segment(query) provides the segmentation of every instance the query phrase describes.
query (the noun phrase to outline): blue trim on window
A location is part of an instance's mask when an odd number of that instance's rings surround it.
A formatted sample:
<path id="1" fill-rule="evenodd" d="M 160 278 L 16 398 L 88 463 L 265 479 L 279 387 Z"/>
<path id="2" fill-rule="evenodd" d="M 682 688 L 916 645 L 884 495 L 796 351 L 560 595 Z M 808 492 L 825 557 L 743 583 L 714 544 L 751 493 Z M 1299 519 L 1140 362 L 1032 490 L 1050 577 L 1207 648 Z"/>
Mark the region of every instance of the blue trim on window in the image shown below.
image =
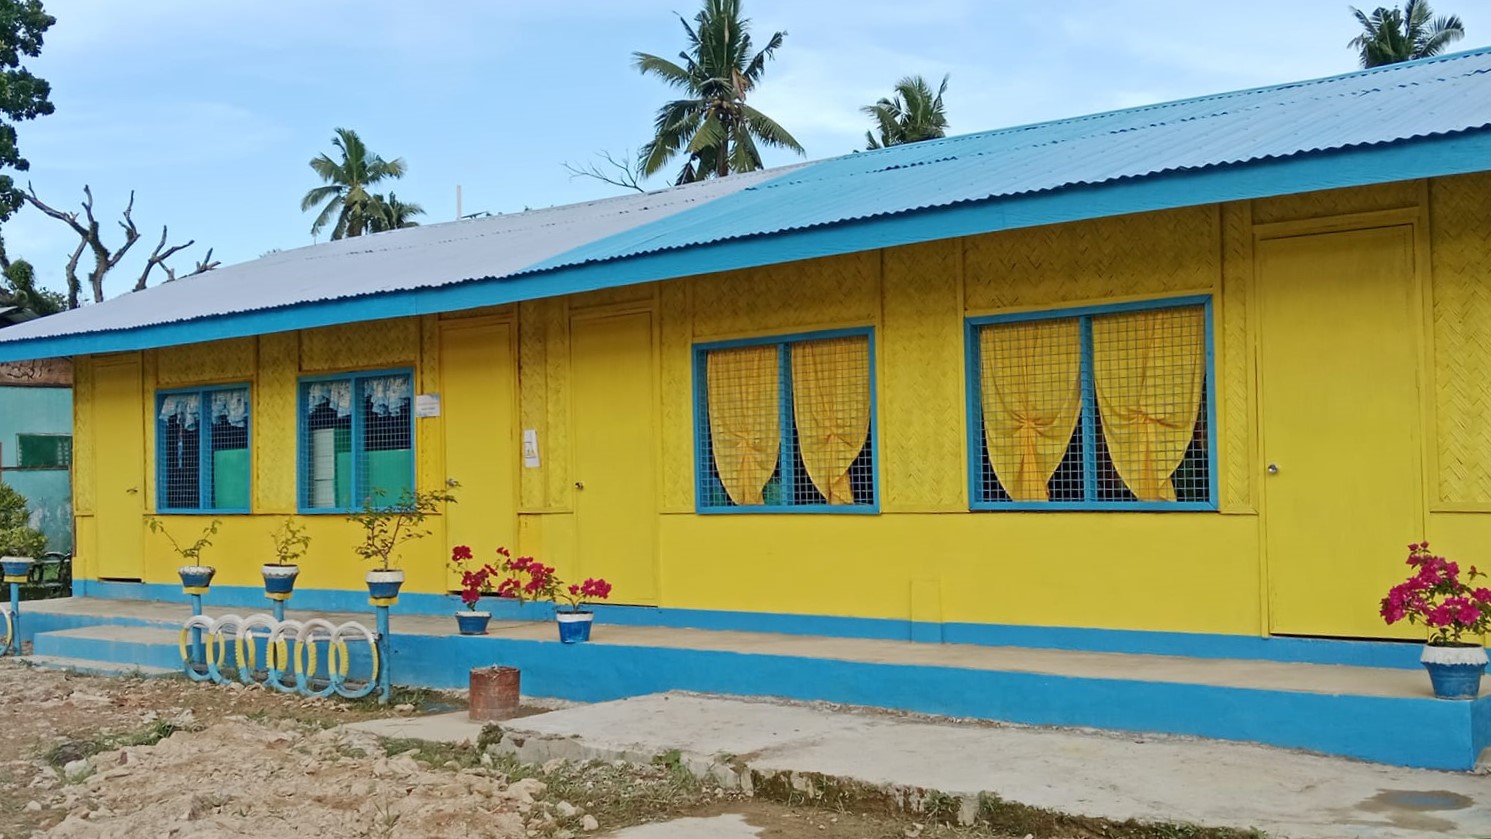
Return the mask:
<path id="1" fill-rule="evenodd" d="M 204 498 L 210 498 L 213 490 L 212 442 L 210 394 L 223 391 L 242 390 L 247 392 L 249 401 L 247 450 L 250 458 L 250 488 L 249 497 L 252 501 L 253 447 L 252 425 L 254 421 L 253 390 L 251 382 L 239 382 L 190 387 L 159 388 L 154 391 L 153 424 L 155 428 L 155 461 L 156 487 L 154 503 L 156 513 L 163 515 L 209 515 L 248 514 L 252 512 L 251 507 L 216 508 L 202 502 Z M 194 507 L 171 507 L 166 504 L 168 487 L 165 465 L 161 451 L 160 412 L 163 396 L 195 394 L 199 395 L 198 420 L 198 505 Z"/>
<path id="2" fill-rule="evenodd" d="M 363 509 L 355 503 L 363 478 L 362 472 L 366 467 L 357 453 L 364 451 L 366 442 L 363 438 L 362 392 L 358 385 L 361 380 L 380 377 L 407 376 L 410 384 L 410 404 L 408 410 L 408 421 L 410 429 L 410 461 L 409 488 L 417 492 L 418 459 L 417 454 L 417 430 L 414 423 L 413 405 L 416 387 L 416 381 L 413 368 L 405 368 L 348 371 L 337 373 L 302 376 L 297 379 L 297 434 L 298 446 L 296 454 L 297 484 L 297 510 L 301 515 L 346 515 Z M 352 449 L 350 482 L 353 506 L 314 507 L 308 506 L 311 488 L 308 459 L 305 455 L 309 443 L 306 383 L 343 380 L 353 382 L 350 432 Z"/>
<path id="3" fill-rule="evenodd" d="M 1153 512 L 1217 511 L 1219 490 L 1216 427 L 1216 389 L 1213 312 L 1212 295 L 1184 296 L 972 317 L 965 320 L 965 340 L 968 371 L 968 420 L 969 506 L 974 511 L 1126 511 Z M 1096 401 L 1092 370 L 1093 352 L 1091 317 L 1124 312 L 1188 307 L 1202 306 L 1204 319 L 1205 377 L 1207 401 L 1208 501 L 1096 501 Z M 1083 416 L 1079 419 L 1082 428 L 1084 501 L 987 501 L 983 499 L 982 467 L 983 428 L 978 407 L 981 403 L 981 355 L 978 342 L 980 328 L 993 324 L 1052 320 L 1080 317 Z"/>
<path id="4" fill-rule="evenodd" d="M 693 350 L 694 377 L 695 459 L 697 473 L 695 501 L 695 513 L 706 515 L 797 514 L 874 515 L 881 511 L 880 463 L 875 339 L 873 326 L 766 336 L 694 344 Z M 707 396 L 706 356 L 710 351 L 751 346 L 777 345 L 779 354 L 779 405 L 782 427 L 779 467 L 784 493 L 792 494 L 795 459 L 792 440 L 793 421 L 790 383 L 791 376 L 789 344 L 845 337 L 866 337 L 868 348 L 870 403 L 870 438 L 873 503 L 848 505 L 808 504 L 794 505 L 706 506 L 701 501 L 709 492 L 710 471 L 705 440 L 708 433 L 705 403 Z"/>

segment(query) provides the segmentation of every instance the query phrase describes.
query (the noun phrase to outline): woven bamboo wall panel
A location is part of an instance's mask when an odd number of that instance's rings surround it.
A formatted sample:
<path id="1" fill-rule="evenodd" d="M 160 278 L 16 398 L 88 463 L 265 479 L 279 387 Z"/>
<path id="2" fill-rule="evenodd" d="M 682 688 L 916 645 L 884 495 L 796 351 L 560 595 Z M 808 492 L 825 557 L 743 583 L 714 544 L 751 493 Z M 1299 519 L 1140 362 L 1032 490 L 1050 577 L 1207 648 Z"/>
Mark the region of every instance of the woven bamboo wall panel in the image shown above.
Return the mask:
<path id="1" fill-rule="evenodd" d="M 538 430 L 543 435 L 542 444 L 547 438 L 547 421 L 545 327 L 542 310 L 547 304 L 547 300 L 521 302 L 518 311 L 519 413 L 521 428 Z M 546 506 L 547 500 L 544 479 L 544 469 L 521 468 L 519 487 L 521 509 L 527 510 L 540 509 Z"/>
<path id="2" fill-rule="evenodd" d="M 411 365 L 418 357 L 420 345 L 420 321 L 416 318 L 393 319 L 350 324 L 306 330 L 301 333 L 301 368 L 307 372 Z"/>
<path id="3" fill-rule="evenodd" d="M 873 322 L 879 306 L 878 278 L 880 251 L 869 251 L 828 258 L 710 275 L 692 280 L 695 338 L 704 338 L 777 333 L 821 325 L 865 324 Z"/>
<path id="4" fill-rule="evenodd" d="M 967 239 L 965 271 L 966 303 L 970 310 L 983 311 L 1099 300 L 1120 296 L 1189 291 L 1213 288 L 1220 274 L 1218 215 L 1213 205 L 1185 209 L 1002 232 Z"/>
<path id="5" fill-rule="evenodd" d="M 965 510 L 968 505 L 966 479 L 966 418 L 962 373 L 964 362 L 961 298 L 962 243 L 956 239 L 885 250 L 883 288 L 884 304 L 883 327 L 876 346 L 881 377 L 877 388 L 884 509 Z"/>
<path id="6" fill-rule="evenodd" d="M 680 512 L 693 509 L 693 397 L 691 337 L 693 330 L 692 316 L 689 304 L 689 284 L 686 279 L 661 284 L 659 290 L 661 345 L 661 420 L 662 434 L 661 507 L 664 512 Z"/>
<path id="7" fill-rule="evenodd" d="M 255 366 L 255 338 L 249 337 L 208 342 L 186 346 L 162 348 L 154 352 L 157 370 L 156 381 L 160 387 L 173 387 L 191 384 L 208 384 L 252 380 Z"/>
<path id="8" fill-rule="evenodd" d="M 653 299 L 655 286 L 650 283 L 643 283 L 599 290 L 570 296 L 569 305 L 571 309 L 624 304 L 649 302 Z"/>
<path id="9" fill-rule="evenodd" d="M 419 490 L 426 491 L 444 488 L 448 472 L 440 421 L 428 418 L 415 418 L 419 467 L 416 477 Z M 437 315 L 428 315 L 419 319 L 420 337 L 420 352 L 415 385 L 417 393 L 441 393 L 439 320 Z"/>
<path id="10" fill-rule="evenodd" d="M 555 298 L 524 302 L 519 307 L 519 393 L 522 428 L 536 430 L 539 442 L 540 468 L 522 468 L 519 489 L 521 506 L 526 510 L 559 509 L 569 504 L 569 366 L 568 306 L 564 298 Z"/>
<path id="11" fill-rule="evenodd" d="M 1438 469 L 1438 501 L 1452 503 L 1491 503 L 1491 176 L 1485 173 L 1433 180 L 1430 185 Z"/>
<path id="12" fill-rule="evenodd" d="M 298 438 L 298 406 L 299 338 L 296 333 L 278 333 L 260 336 L 258 350 L 259 368 L 252 401 L 252 443 L 251 454 L 255 478 L 253 504 L 256 512 L 287 513 L 296 511 L 296 470 L 293 465 L 298 454 L 293 448 Z"/>
<path id="13" fill-rule="evenodd" d="M 79 515 L 92 515 L 95 510 L 95 487 L 96 483 L 95 456 L 94 387 L 95 376 L 91 356 L 79 356 L 74 361 L 73 408 L 74 459 L 72 476 L 74 512 Z"/>
<path id="14" fill-rule="evenodd" d="M 1369 186 L 1295 194 L 1256 200 L 1252 203 L 1253 221 L 1261 224 L 1418 206 L 1420 185 L 1418 181 L 1404 181 Z"/>
<path id="15" fill-rule="evenodd" d="M 1254 383 L 1252 352 L 1248 337 L 1248 299 L 1253 267 L 1251 219 L 1248 204 L 1235 203 L 1221 206 L 1223 257 L 1221 302 L 1215 311 L 1214 336 L 1217 354 L 1216 362 L 1220 386 L 1217 392 L 1218 411 L 1221 418 L 1218 433 L 1221 502 L 1224 509 L 1236 511 L 1254 510 L 1253 479 L 1253 405 Z"/>
<path id="16" fill-rule="evenodd" d="M 142 401 L 141 405 L 144 449 L 143 454 L 143 474 L 144 510 L 152 512 L 156 511 L 156 432 L 155 393 L 158 386 L 158 362 L 159 352 L 146 350 L 140 353 L 141 387 Z"/>

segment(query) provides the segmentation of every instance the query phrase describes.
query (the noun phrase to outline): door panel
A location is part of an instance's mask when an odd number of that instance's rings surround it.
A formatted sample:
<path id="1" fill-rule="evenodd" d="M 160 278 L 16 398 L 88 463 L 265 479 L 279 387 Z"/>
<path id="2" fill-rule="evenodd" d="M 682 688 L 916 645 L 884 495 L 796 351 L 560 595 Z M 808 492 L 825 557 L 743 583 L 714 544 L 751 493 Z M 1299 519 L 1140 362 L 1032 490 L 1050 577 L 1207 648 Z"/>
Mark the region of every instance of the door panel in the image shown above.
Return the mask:
<path id="1" fill-rule="evenodd" d="M 1262 441 L 1264 464 L 1264 527 L 1271 595 L 1270 630 L 1275 633 L 1357 637 L 1389 635 L 1377 614 L 1377 600 L 1401 575 L 1404 546 L 1423 535 L 1418 333 L 1420 313 L 1415 288 L 1412 227 L 1404 226 L 1261 241 L 1257 250 L 1260 315 Z"/>
<path id="2" fill-rule="evenodd" d="M 143 521 L 145 506 L 144 405 L 142 401 L 141 366 L 137 358 L 98 362 L 95 368 L 94 411 L 94 428 L 104 432 L 95 445 L 97 543 L 99 550 L 96 567 L 99 579 L 139 581 L 144 576 Z"/>
<path id="3" fill-rule="evenodd" d="M 470 545 L 481 561 L 494 561 L 493 551 L 498 545 L 516 549 L 516 436 L 514 414 L 514 366 L 512 358 L 510 326 L 503 324 L 442 324 L 440 357 L 446 476 L 459 482 L 458 502 L 446 508 L 448 546 Z M 459 588 L 459 574 L 449 570 L 446 584 L 453 590 Z"/>
<path id="4" fill-rule="evenodd" d="M 654 466 L 654 388 L 651 314 L 644 313 L 597 317 L 576 317 L 572 323 L 571 338 L 574 396 L 576 504 L 580 576 L 605 578 L 615 586 L 611 602 L 644 605 L 657 605 L 656 510 Z"/>

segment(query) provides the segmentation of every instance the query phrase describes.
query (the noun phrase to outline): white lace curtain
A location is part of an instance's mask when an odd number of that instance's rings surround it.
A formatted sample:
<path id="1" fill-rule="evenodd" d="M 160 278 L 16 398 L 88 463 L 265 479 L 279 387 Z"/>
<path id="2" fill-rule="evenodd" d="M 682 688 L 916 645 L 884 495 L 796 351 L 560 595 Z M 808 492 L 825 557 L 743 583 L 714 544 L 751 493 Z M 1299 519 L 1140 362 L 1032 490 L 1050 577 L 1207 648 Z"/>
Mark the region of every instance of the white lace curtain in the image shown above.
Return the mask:
<path id="1" fill-rule="evenodd" d="M 369 378 L 361 380 L 360 387 L 362 396 L 367 400 L 373 413 L 382 416 L 400 416 L 408 409 L 411 398 L 412 387 L 408 376 L 395 375 Z M 353 383 L 351 379 L 308 383 L 306 407 L 307 413 L 312 413 L 324 406 L 332 408 L 339 418 L 350 416 L 353 402 Z"/>
<path id="2" fill-rule="evenodd" d="M 199 423 L 201 404 L 201 395 L 197 393 L 185 393 L 181 394 L 169 394 L 161 397 L 161 407 L 158 420 L 165 422 L 175 421 L 184 429 L 188 431 L 195 430 Z"/>
<path id="3" fill-rule="evenodd" d="M 244 389 L 212 391 L 208 393 L 211 412 L 211 423 L 225 421 L 232 426 L 241 428 L 245 426 L 249 413 L 248 391 Z M 186 431 L 196 430 L 200 420 L 203 393 L 181 393 L 162 396 L 159 420 L 163 422 L 175 421 Z"/>

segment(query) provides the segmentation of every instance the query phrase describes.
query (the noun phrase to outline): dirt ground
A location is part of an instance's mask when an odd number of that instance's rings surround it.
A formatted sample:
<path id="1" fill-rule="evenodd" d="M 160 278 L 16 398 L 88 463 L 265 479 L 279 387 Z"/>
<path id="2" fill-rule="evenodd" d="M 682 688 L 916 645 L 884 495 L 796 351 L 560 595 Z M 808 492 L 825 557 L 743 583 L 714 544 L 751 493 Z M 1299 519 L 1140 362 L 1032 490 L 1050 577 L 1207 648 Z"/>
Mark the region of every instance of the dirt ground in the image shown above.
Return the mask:
<path id="1" fill-rule="evenodd" d="M 662 758 L 653 766 L 598 764 L 522 765 L 477 749 L 378 738 L 337 728 L 343 722 L 402 713 L 448 711 L 465 705 L 461 696 L 403 691 L 392 708 L 365 701 L 307 700 L 261 689 L 200 685 L 182 679 L 94 678 L 38 669 L 0 658 L 0 837 L 75 837 L 372 837 L 391 839 L 456 836 L 574 838 L 680 816 L 740 813 L 772 839 L 998 839 L 1024 836 L 1031 831 L 938 827 L 898 814 L 836 812 L 789 802 L 749 800 L 700 782 Z M 1221 836 L 1210 832 L 1110 832 L 1108 825 L 1053 823 L 1036 835 L 1146 839 Z"/>

